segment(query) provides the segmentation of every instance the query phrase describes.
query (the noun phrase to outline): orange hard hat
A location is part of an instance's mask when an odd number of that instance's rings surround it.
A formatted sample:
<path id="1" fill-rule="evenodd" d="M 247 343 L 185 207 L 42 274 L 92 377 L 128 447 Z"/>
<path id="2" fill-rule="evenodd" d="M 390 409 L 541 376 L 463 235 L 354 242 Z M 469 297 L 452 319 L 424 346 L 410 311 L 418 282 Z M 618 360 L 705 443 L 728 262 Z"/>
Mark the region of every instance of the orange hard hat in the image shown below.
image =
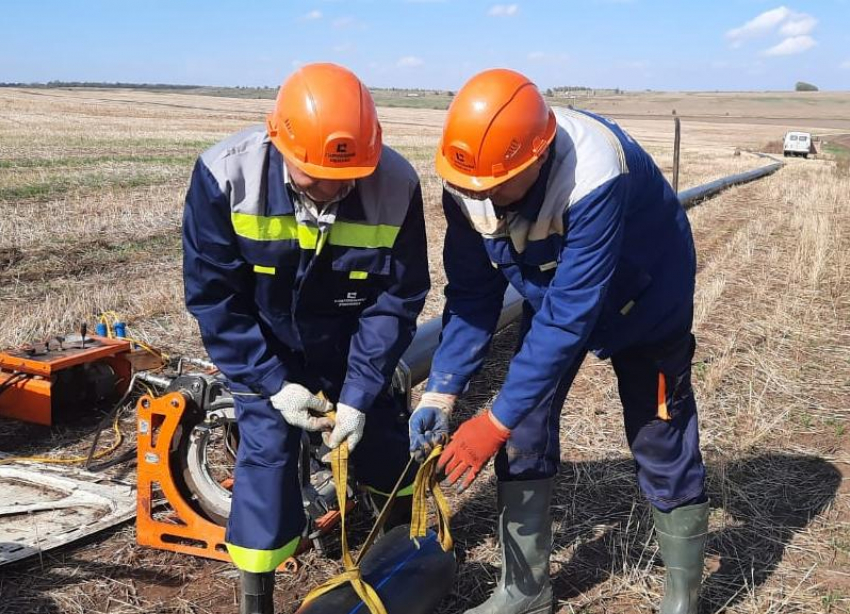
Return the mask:
<path id="1" fill-rule="evenodd" d="M 373 100 L 368 90 L 352 72 L 338 65 L 327 63 L 316 63 L 303 66 L 289 77 L 280 88 L 274 109 L 267 117 L 267 131 L 272 142 L 288 161 L 310 176 L 319 179 L 349 180 L 368 176 L 374 171 L 380 159 L 382 147 L 381 129 Z"/>
<path id="2" fill-rule="evenodd" d="M 436 169 L 440 176 L 450 184 L 472 191 L 485 191 L 508 180 L 529 166 L 543 153 L 554 138 L 556 127 L 555 115 L 545 102 L 535 85 L 524 75 L 508 69 L 492 69 L 480 73 L 469 80 L 457 94 L 449 108 L 436 158 Z"/>

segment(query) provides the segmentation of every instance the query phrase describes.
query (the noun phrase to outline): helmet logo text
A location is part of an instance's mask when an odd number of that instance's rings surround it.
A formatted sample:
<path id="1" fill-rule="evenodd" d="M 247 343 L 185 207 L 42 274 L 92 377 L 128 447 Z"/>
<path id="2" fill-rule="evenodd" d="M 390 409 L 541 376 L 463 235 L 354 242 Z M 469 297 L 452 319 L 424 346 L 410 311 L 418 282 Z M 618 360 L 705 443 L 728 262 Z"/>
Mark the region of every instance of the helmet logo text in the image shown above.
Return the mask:
<path id="1" fill-rule="evenodd" d="M 504 160 L 509 160 L 517 154 L 521 148 L 521 143 L 516 139 L 512 139 L 504 155 Z"/>

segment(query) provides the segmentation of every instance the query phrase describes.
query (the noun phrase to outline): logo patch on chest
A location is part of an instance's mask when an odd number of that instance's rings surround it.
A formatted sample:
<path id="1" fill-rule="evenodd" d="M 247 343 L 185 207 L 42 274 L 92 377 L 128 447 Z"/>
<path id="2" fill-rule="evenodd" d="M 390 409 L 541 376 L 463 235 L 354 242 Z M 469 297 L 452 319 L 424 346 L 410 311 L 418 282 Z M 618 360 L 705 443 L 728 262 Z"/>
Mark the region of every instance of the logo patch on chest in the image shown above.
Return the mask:
<path id="1" fill-rule="evenodd" d="M 357 291 L 346 292 L 345 297 L 334 299 L 334 305 L 339 308 L 344 308 L 357 307 L 363 304 L 367 300 L 367 296 L 360 296 Z"/>

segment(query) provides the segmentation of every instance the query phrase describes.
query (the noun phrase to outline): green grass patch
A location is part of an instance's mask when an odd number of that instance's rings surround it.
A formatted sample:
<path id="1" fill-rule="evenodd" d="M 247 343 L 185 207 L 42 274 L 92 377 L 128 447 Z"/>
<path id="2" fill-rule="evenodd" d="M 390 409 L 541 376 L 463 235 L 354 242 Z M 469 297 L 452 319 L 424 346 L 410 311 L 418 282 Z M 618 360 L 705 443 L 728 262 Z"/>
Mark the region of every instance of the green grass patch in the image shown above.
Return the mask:
<path id="1" fill-rule="evenodd" d="M 197 156 L 193 155 L 130 155 L 71 156 L 56 158 L 16 158 L 0 159 L 0 169 L 33 168 L 76 168 L 106 164 L 134 163 L 143 164 L 182 165 L 192 164 Z"/>
<path id="2" fill-rule="evenodd" d="M 29 140 L 4 141 L 3 145 L 8 147 L 21 149 L 35 145 L 47 150 L 76 153 L 80 155 L 87 155 L 94 156 L 105 150 L 122 152 L 118 155 L 164 155 L 160 152 L 184 152 L 188 154 L 194 152 L 200 153 L 226 137 L 229 133 L 222 133 L 221 137 L 202 139 L 173 139 L 152 137 L 102 138 L 87 135 L 73 138 L 59 138 L 41 139 L 36 142 Z"/>
<path id="3" fill-rule="evenodd" d="M 438 97 L 425 97 L 421 98 L 414 98 L 410 99 L 400 98 L 389 98 L 375 101 L 377 107 L 425 109 L 447 110 L 451 102 L 451 99 Z"/>
<path id="4" fill-rule="evenodd" d="M 837 590 L 831 590 L 821 597 L 821 602 L 827 613 L 833 612 L 835 607 L 836 609 L 844 599 L 843 594 Z"/>
<path id="5" fill-rule="evenodd" d="M 113 188 L 128 189 L 162 184 L 171 179 L 173 175 L 162 173 L 141 173 L 128 176 L 117 176 L 98 173 L 94 173 L 71 178 L 57 175 L 53 180 L 17 186 L 0 186 L 0 201 L 6 200 L 41 199 L 52 198 L 76 190 Z M 185 181 L 188 182 L 188 173 Z"/>
<path id="6" fill-rule="evenodd" d="M 822 146 L 822 151 L 829 154 L 833 155 L 837 158 L 850 158 L 850 149 L 847 148 L 840 145 L 837 145 L 830 142 Z"/>
<path id="7" fill-rule="evenodd" d="M 258 88 L 246 87 L 200 87 L 198 88 L 174 91 L 164 90 L 157 90 L 168 93 L 191 94 L 196 94 L 219 97 L 224 97 L 246 99 L 275 99 L 278 92 L 278 87 L 262 87 Z"/>
<path id="8" fill-rule="evenodd" d="M 411 162 L 429 162 L 433 161 L 434 153 L 434 149 L 427 147 L 421 147 L 393 146 L 394 149 L 406 159 Z"/>
<path id="9" fill-rule="evenodd" d="M 108 245 L 105 251 L 120 257 L 134 256 L 141 253 L 150 252 L 180 251 L 182 248 L 182 234 L 177 230 L 149 236 Z"/>

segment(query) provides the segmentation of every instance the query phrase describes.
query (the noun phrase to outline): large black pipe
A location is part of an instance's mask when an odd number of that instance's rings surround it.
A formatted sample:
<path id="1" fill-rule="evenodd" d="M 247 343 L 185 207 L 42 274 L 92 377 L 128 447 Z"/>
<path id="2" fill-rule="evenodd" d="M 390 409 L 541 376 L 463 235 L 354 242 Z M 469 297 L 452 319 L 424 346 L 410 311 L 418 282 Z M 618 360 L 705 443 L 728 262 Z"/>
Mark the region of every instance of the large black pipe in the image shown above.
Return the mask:
<path id="1" fill-rule="evenodd" d="M 781 168 L 784 164 L 780 161 L 775 163 L 739 174 L 733 175 L 692 188 L 678 193 L 679 199 L 685 209 L 689 209 L 704 200 L 709 198 L 726 189 L 733 186 L 750 182 L 772 174 Z"/>
<path id="2" fill-rule="evenodd" d="M 456 568 L 454 553 L 443 551 L 435 533 L 429 531 L 426 537 L 414 541 L 409 538 L 409 525 L 402 525 L 394 528 L 376 542 L 363 558 L 360 566 L 362 577 L 378 594 L 388 613 L 393 614 L 431 614 L 453 587 Z M 295 614 L 368 614 L 368 610 L 357 595 L 350 584 L 345 584 L 300 607 Z"/>
<path id="3" fill-rule="evenodd" d="M 439 316 L 420 325 L 410 346 L 403 356 L 399 369 L 405 373 L 411 385 L 415 386 L 427 379 L 430 369 L 433 355 L 437 348 L 442 327 L 442 320 Z M 522 296 L 510 286 L 505 294 L 502 311 L 496 330 L 500 331 L 516 320 L 517 320 L 522 310 Z"/>

